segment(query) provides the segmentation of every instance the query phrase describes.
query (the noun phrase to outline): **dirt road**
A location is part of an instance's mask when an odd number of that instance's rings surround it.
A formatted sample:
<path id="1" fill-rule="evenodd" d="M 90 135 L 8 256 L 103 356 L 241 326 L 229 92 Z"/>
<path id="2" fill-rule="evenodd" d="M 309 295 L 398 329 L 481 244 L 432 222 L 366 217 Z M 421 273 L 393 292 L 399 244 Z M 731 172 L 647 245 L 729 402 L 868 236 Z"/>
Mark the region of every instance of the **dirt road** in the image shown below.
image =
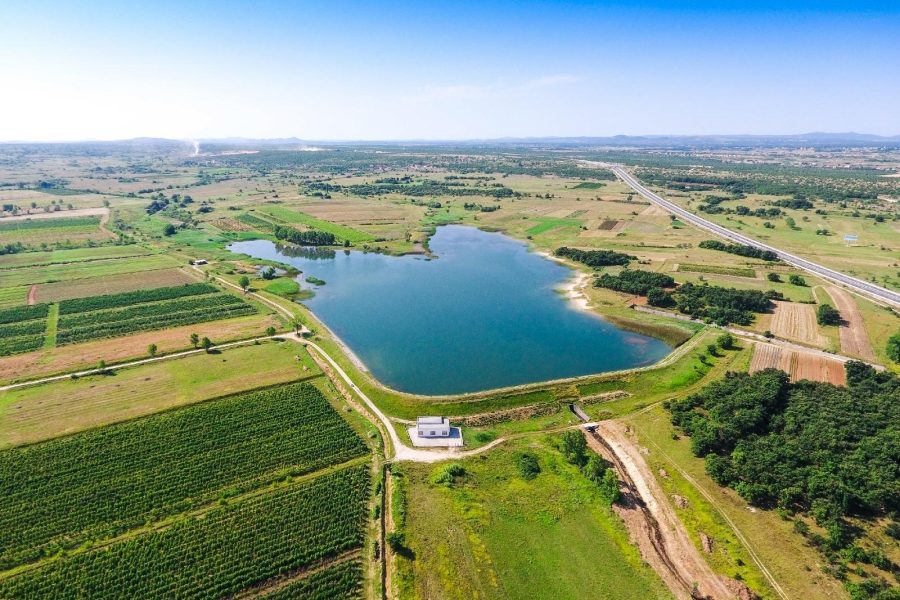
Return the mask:
<path id="1" fill-rule="evenodd" d="M 863 320 L 857 305 L 850 293 L 836 286 L 828 286 L 826 290 L 833 300 L 837 309 L 840 313 L 843 321 L 839 328 L 841 348 L 843 353 L 858 356 L 869 362 L 875 361 L 875 356 L 864 325 Z"/>
<path id="2" fill-rule="evenodd" d="M 606 421 L 596 424 L 596 433 L 587 435 L 588 443 L 592 449 L 614 465 L 624 485 L 622 499 L 614 508 L 628 528 L 633 543 L 637 545 L 643 558 L 661 577 L 676 597 L 686 600 L 701 598 L 720 600 L 748 597 L 741 583 L 715 574 L 690 539 L 686 530 L 651 472 L 638 447 L 628 436 L 622 423 L 615 421 Z"/>

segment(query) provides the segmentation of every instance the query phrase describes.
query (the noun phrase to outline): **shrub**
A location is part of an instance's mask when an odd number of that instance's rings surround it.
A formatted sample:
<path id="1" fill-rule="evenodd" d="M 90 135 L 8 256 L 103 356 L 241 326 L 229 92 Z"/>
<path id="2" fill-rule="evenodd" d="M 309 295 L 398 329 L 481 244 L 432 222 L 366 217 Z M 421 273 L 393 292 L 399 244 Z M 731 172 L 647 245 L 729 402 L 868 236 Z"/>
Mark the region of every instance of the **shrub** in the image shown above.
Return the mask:
<path id="1" fill-rule="evenodd" d="M 532 480 L 537 477 L 541 470 L 537 456 L 531 453 L 526 452 L 519 456 L 517 463 L 518 470 L 521 477 L 526 480 Z"/>
<path id="2" fill-rule="evenodd" d="M 840 312 L 828 304 L 821 304 L 817 310 L 817 323 L 820 325 L 840 325 L 842 320 L 841 317 Z"/>
<path id="3" fill-rule="evenodd" d="M 887 356 L 894 362 L 900 363 L 900 332 L 899 332 L 892 335 L 887 342 L 886 351 Z"/>
<path id="4" fill-rule="evenodd" d="M 789 277 L 789 282 L 793 285 L 801 286 L 805 287 L 807 284 L 802 276 L 795 274 L 791 274 Z"/>

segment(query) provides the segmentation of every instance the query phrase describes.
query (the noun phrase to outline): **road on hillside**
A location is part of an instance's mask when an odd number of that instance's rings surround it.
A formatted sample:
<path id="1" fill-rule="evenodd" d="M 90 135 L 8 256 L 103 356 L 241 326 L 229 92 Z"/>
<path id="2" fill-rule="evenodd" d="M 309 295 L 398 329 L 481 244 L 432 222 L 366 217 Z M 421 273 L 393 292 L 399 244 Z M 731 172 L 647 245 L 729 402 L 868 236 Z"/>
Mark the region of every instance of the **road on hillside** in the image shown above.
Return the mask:
<path id="1" fill-rule="evenodd" d="M 647 189 L 631 175 L 621 167 L 613 165 L 606 165 L 625 183 L 646 199 L 675 215 L 687 222 L 734 242 L 774 252 L 786 263 L 808 272 L 844 286 L 863 295 L 896 308 L 900 308 L 900 293 L 892 291 L 812 262 L 730 230 L 696 215 L 672 202 Z"/>

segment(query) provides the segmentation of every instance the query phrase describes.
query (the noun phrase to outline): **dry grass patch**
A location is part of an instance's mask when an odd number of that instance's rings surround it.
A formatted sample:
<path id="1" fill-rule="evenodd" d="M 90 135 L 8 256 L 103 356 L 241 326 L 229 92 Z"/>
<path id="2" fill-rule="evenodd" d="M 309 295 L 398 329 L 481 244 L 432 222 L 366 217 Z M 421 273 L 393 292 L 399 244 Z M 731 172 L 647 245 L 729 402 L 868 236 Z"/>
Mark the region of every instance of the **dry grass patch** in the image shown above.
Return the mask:
<path id="1" fill-rule="evenodd" d="M 846 375 L 843 363 L 839 360 L 816 354 L 791 350 L 770 344 L 757 343 L 750 365 L 749 373 L 769 368 L 779 369 L 789 374 L 792 382 L 804 379 L 841 385 L 846 385 Z"/>
<path id="2" fill-rule="evenodd" d="M 874 362 L 876 358 L 864 325 L 864 321 L 856 302 L 849 292 L 835 286 L 828 286 L 826 290 L 833 300 L 836 308 L 840 312 L 843 322 L 839 328 L 841 348 L 843 353 L 859 357 L 867 361 Z"/>

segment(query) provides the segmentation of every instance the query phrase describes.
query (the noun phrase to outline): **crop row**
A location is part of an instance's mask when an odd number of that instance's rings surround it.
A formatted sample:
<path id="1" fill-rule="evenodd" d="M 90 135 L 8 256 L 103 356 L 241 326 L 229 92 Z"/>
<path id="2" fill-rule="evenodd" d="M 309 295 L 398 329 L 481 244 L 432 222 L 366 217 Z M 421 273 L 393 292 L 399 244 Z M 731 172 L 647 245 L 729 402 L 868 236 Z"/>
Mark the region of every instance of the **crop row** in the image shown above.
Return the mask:
<path id="1" fill-rule="evenodd" d="M 35 335 L 25 335 L 14 337 L 0 337 L 0 356 L 27 352 L 39 349 L 43 346 L 43 333 Z"/>
<path id="2" fill-rule="evenodd" d="M 0 340 L 20 336 L 38 334 L 43 334 L 46 328 L 46 319 L 34 319 L 32 320 L 12 323 L 0 325 Z"/>
<path id="3" fill-rule="evenodd" d="M 95 339 L 125 335 L 131 333 L 191 324 L 251 314 L 255 312 L 254 308 L 239 298 L 226 293 L 219 293 L 155 303 L 92 312 L 71 314 L 60 317 L 57 338 L 57 346 Z"/>
<path id="4" fill-rule="evenodd" d="M 34 304 L 36 305 L 20 306 L 0 310 L 0 324 L 4 324 L 36 319 L 48 317 L 49 309 L 49 304 Z"/>
<path id="5" fill-rule="evenodd" d="M 264 600 L 345 600 L 359 597 L 363 573 L 361 560 L 351 560 L 323 569 L 297 581 L 291 583 L 273 592 L 260 596 Z"/>
<path id="6" fill-rule="evenodd" d="M 318 477 L 309 482 L 279 488 L 272 492 L 211 510 L 201 519 L 186 519 L 167 529 L 144 534 L 104 549 L 76 554 L 53 561 L 42 567 L 0 582 L 0 597 L 11 600 L 49 598 L 60 599 L 90 598 L 98 600 L 117 598 L 212 600 L 232 595 L 256 584 L 361 546 L 370 486 L 369 465 L 363 464 Z"/>
<path id="7" fill-rule="evenodd" d="M 233 396 L 29 446 L 9 449 L 0 453 L 0 570 L 31 561 L 46 553 L 80 545 L 86 541 L 108 538 L 141 524 L 264 485 L 285 476 L 304 474 L 366 454 L 366 446 L 316 388 L 308 383 L 295 383 Z"/>
<path id="8" fill-rule="evenodd" d="M 64 300 L 59 303 L 60 315 L 85 312 L 133 305 L 138 304 L 213 293 L 219 291 L 216 287 L 207 283 L 197 283 L 137 291 Z"/>

